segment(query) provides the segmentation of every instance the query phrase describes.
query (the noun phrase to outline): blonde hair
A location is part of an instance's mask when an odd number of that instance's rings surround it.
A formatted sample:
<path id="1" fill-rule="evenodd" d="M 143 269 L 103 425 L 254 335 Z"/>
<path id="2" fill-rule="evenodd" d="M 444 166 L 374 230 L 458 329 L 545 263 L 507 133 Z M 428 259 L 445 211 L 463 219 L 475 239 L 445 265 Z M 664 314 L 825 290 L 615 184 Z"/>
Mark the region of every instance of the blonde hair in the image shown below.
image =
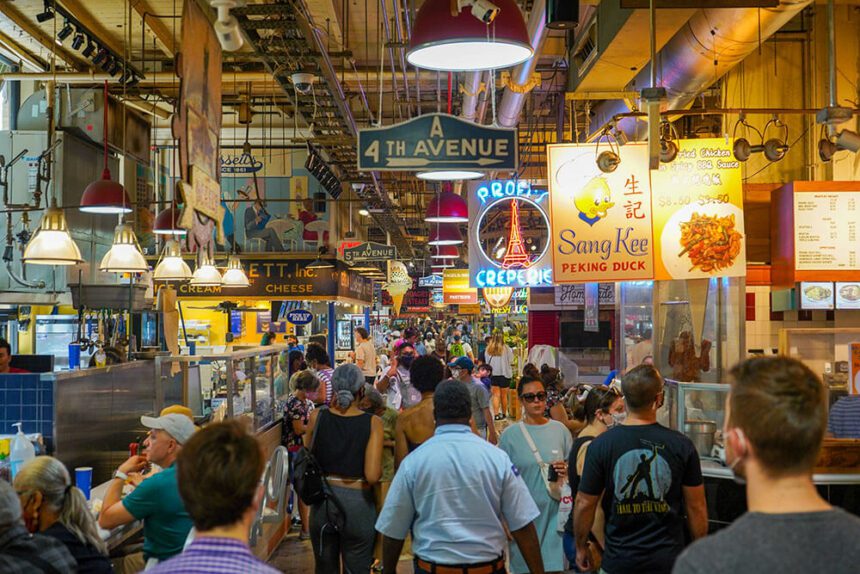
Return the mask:
<path id="1" fill-rule="evenodd" d="M 502 356 L 504 351 L 504 346 L 505 346 L 503 333 L 497 332 L 492 337 L 486 349 L 485 354 L 492 356 Z"/>
<path id="2" fill-rule="evenodd" d="M 58 521 L 85 545 L 94 546 L 102 555 L 107 555 L 106 545 L 99 535 L 94 518 L 88 507 L 86 499 L 80 489 L 71 485 L 70 475 L 61 461 L 49 456 L 39 456 L 23 466 L 16 476 L 14 482 L 15 489 L 19 491 L 38 491 L 42 493 L 44 504 L 50 509 L 58 514 Z"/>

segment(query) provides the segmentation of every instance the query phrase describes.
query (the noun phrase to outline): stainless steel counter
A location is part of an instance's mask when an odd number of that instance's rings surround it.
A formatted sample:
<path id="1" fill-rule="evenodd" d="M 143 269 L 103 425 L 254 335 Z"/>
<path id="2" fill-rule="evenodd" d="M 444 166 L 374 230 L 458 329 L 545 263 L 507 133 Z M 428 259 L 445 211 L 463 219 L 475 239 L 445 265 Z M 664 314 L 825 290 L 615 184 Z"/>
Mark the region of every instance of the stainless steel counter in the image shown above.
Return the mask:
<path id="1" fill-rule="evenodd" d="M 816 485 L 860 485 L 860 473 L 821 473 L 813 475 L 813 480 Z M 731 470 L 723 464 L 712 459 L 703 458 L 701 462 L 703 476 L 710 478 L 733 480 L 734 476 Z"/>

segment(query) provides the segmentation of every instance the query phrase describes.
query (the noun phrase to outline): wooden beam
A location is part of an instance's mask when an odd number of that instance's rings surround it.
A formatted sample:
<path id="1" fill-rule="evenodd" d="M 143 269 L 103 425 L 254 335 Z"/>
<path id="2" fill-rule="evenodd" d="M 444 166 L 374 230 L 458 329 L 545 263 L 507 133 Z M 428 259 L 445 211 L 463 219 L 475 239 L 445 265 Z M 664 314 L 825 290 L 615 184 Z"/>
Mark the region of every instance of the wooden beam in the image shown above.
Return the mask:
<path id="1" fill-rule="evenodd" d="M 65 47 L 57 45 L 54 38 L 47 34 L 35 24 L 29 20 L 16 8 L 10 2 L 0 2 L 0 12 L 26 34 L 43 47 L 48 53 L 55 51 L 58 58 L 73 69 L 77 69 L 78 65 L 77 61 Z"/>
<path id="2" fill-rule="evenodd" d="M 113 33 L 102 25 L 84 6 L 80 0 L 60 0 L 60 4 L 86 28 L 95 36 L 94 40 L 113 51 L 116 55 L 124 56 L 125 52 L 122 42 L 117 42 L 113 37 Z M 123 9 L 124 16 L 124 2 L 116 2 L 116 7 Z"/>
<path id="3" fill-rule="evenodd" d="M 42 58 L 35 54 L 12 38 L 4 33 L 0 31 L 0 43 L 17 58 L 31 67 L 39 71 L 47 71 L 50 67 L 50 63 L 46 63 Z"/>
<path id="4" fill-rule="evenodd" d="M 146 26 L 157 40 L 157 44 L 167 57 L 172 59 L 174 56 L 174 51 L 175 37 L 172 31 L 159 16 L 164 16 L 164 14 L 158 14 L 151 6 L 147 0 L 130 0 L 131 7 L 144 19 Z M 179 27 L 177 20 L 177 32 Z M 181 16 L 180 12 L 177 16 Z"/>

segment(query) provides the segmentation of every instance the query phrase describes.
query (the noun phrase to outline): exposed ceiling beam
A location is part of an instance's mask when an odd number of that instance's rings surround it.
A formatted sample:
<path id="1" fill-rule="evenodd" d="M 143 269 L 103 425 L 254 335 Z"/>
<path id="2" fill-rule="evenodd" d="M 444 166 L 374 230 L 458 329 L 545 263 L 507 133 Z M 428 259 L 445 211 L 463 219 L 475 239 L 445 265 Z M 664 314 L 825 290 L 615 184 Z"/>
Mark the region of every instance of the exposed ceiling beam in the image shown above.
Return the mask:
<path id="1" fill-rule="evenodd" d="M 0 2 L 0 12 L 26 34 L 43 47 L 48 53 L 55 51 L 57 57 L 65 63 L 73 68 L 77 68 L 77 60 L 62 46 L 57 45 L 54 39 L 25 17 L 18 9 L 8 2 Z"/>
<path id="2" fill-rule="evenodd" d="M 172 59 L 174 55 L 175 36 L 161 18 L 168 15 L 156 13 L 147 0 L 130 0 L 131 7 L 141 16 L 146 26 L 155 37 L 157 41 L 158 46 L 166 56 Z"/>
<path id="3" fill-rule="evenodd" d="M 0 31 L 0 44 L 16 58 L 32 68 L 41 71 L 43 71 L 49 68 L 49 64 L 44 61 L 38 56 L 9 36 Z"/>

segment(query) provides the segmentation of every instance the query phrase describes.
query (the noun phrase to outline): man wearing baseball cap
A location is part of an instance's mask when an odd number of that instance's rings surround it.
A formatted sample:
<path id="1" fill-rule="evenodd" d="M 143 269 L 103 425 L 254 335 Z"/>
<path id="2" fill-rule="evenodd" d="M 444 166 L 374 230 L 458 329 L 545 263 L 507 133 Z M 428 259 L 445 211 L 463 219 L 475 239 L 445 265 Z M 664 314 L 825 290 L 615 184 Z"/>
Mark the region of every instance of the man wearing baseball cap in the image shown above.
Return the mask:
<path id="1" fill-rule="evenodd" d="M 132 456 L 118 468 L 104 498 L 102 510 L 99 516 L 99 524 L 102 528 L 111 529 L 141 519 L 144 526 L 143 559 L 148 564 L 163 561 L 181 552 L 193 523 L 180 497 L 174 463 L 182 447 L 197 429 L 187 415 L 174 412 L 157 417 L 141 416 L 141 423 L 150 430 L 148 438 L 144 442 L 145 452 L 143 456 Z M 122 490 L 131 473 L 140 472 L 151 463 L 160 466 L 163 470 L 147 478 L 123 499 Z"/>
<path id="2" fill-rule="evenodd" d="M 473 420 L 480 436 L 493 444 L 497 444 L 498 438 L 489 405 L 489 394 L 483 385 L 473 379 L 474 363 L 468 356 L 462 356 L 455 359 L 448 364 L 453 379 L 457 380 L 466 386 L 470 396 Z"/>

